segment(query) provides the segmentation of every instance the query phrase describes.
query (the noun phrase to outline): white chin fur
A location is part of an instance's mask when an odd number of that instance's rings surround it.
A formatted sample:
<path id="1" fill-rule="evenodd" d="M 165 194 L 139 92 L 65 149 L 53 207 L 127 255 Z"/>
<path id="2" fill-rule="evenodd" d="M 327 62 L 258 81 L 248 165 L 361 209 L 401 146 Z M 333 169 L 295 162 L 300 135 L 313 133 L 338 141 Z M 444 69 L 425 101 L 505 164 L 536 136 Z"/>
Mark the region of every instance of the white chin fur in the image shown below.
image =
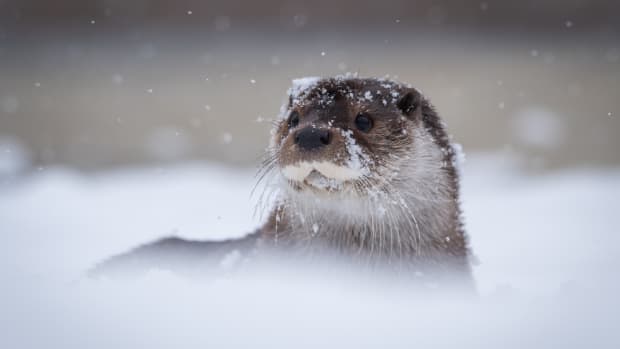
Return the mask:
<path id="1" fill-rule="evenodd" d="M 321 162 L 303 162 L 293 165 L 287 165 L 282 170 L 283 175 L 290 180 L 298 181 L 302 181 L 308 177 L 313 170 L 317 171 L 327 178 L 342 181 L 352 180 L 358 178 L 362 175 L 361 171 L 335 164 L 332 162 L 323 161 Z"/>

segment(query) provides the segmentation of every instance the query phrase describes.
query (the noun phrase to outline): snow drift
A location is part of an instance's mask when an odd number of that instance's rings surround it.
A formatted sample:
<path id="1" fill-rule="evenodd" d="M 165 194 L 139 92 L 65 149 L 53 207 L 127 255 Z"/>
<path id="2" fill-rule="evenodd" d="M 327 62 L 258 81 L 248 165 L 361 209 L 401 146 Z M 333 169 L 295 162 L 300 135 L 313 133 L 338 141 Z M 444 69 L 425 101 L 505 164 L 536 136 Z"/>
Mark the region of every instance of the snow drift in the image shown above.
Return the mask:
<path id="1" fill-rule="evenodd" d="M 87 177 L 60 169 L 47 170 L 0 189 L 0 276 L 2 281 L 0 346 L 8 348 L 211 347 L 446 347 L 499 348 L 550 347 L 617 347 L 620 343 L 617 315 L 620 308 L 617 269 L 620 265 L 619 238 L 616 218 L 620 188 L 620 169 L 578 169 L 535 176 L 524 173 L 515 164 L 497 156 L 470 156 L 464 167 L 463 199 L 466 224 L 478 262 L 474 268 L 479 296 L 474 298 L 419 296 L 399 284 L 348 275 L 340 278 L 299 270 L 292 266 L 209 280 L 197 280 L 157 269 L 131 282 L 83 278 L 83 272 L 102 259 L 148 241 L 170 235 L 196 239 L 221 239 L 240 236 L 256 228 L 261 218 L 252 216 L 254 202 L 248 197 L 254 181 L 251 171 L 237 171 L 206 164 L 190 164 L 162 169 L 134 169 Z"/>

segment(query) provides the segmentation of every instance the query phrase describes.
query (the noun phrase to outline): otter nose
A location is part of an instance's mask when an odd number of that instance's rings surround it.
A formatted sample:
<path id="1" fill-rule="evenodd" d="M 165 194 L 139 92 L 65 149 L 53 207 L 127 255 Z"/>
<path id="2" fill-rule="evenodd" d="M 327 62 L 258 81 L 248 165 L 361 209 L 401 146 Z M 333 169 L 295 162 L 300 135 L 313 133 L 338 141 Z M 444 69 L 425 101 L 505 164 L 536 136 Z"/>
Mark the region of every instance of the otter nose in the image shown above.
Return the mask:
<path id="1" fill-rule="evenodd" d="M 309 126 L 297 132 L 295 136 L 295 142 L 301 149 L 306 150 L 312 150 L 329 144 L 331 140 L 331 136 L 328 130 L 321 129 Z"/>

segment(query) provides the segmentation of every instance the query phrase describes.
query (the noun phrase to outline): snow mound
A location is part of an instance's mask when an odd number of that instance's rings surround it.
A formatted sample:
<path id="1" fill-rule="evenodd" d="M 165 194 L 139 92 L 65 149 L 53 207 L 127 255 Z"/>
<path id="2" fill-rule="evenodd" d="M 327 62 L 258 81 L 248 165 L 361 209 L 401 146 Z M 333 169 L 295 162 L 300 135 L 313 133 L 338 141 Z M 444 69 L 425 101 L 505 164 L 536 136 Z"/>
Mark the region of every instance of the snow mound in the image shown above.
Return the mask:
<path id="1" fill-rule="evenodd" d="M 251 218 L 253 202 L 247 198 L 254 181 L 252 171 L 237 171 L 210 165 L 191 164 L 163 169 L 136 169 L 85 177 L 62 169 L 48 169 L 10 186 L 0 186 L 0 255 L 2 347 L 88 348 L 241 347 L 371 347 L 410 348 L 412 344 L 432 348 L 617 347 L 620 341 L 616 317 L 620 310 L 618 273 L 620 236 L 616 225 L 617 195 L 620 191 L 620 169 L 578 169 L 535 176 L 524 174 L 501 157 L 470 154 L 464 168 L 463 190 L 464 218 L 478 264 L 473 268 L 480 296 L 474 300 L 451 296 L 421 297 L 397 282 L 315 273 L 286 265 L 280 270 L 266 270 L 204 282 L 158 269 L 132 282 L 83 279 L 83 272 L 101 259 L 151 240 L 170 235 L 199 239 L 235 238 L 253 230 L 260 222 Z M 240 254 L 233 252 L 221 261 L 223 268 L 244 262 Z"/>

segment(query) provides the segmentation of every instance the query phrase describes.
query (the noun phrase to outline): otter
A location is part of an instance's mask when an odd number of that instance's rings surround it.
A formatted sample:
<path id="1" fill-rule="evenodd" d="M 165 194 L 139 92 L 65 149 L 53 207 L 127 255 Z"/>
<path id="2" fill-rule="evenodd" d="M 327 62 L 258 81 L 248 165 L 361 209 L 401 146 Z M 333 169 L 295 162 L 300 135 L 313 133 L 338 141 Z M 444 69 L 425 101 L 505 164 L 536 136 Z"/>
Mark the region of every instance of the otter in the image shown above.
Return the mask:
<path id="1" fill-rule="evenodd" d="M 294 80 L 273 130 L 266 158 L 261 167 L 259 181 L 265 181 L 265 197 L 272 198 L 273 205 L 264 225 L 244 238 L 217 242 L 185 240 L 173 237 L 142 246 L 106 261 L 93 270 L 99 273 L 114 270 L 145 270 L 149 268 L 174 269 L 180 267 L 188 268 L 200 273 L 215 268 L 223 261 L 241 257 L 250 258 L 274 252 L 289 256 L 312 258 L 326 253 L 341 257 L 352 265 L 381 267 L 400 274 L 449 273 L 471 282 L 470 251 L 462 220 L 459 197 L 458 149 L 452 144 L 441 119 L 429 100 L 416 88 L 389 79 L 361 78 L 352 75 L 329 78 L 306 78 Z"/>

